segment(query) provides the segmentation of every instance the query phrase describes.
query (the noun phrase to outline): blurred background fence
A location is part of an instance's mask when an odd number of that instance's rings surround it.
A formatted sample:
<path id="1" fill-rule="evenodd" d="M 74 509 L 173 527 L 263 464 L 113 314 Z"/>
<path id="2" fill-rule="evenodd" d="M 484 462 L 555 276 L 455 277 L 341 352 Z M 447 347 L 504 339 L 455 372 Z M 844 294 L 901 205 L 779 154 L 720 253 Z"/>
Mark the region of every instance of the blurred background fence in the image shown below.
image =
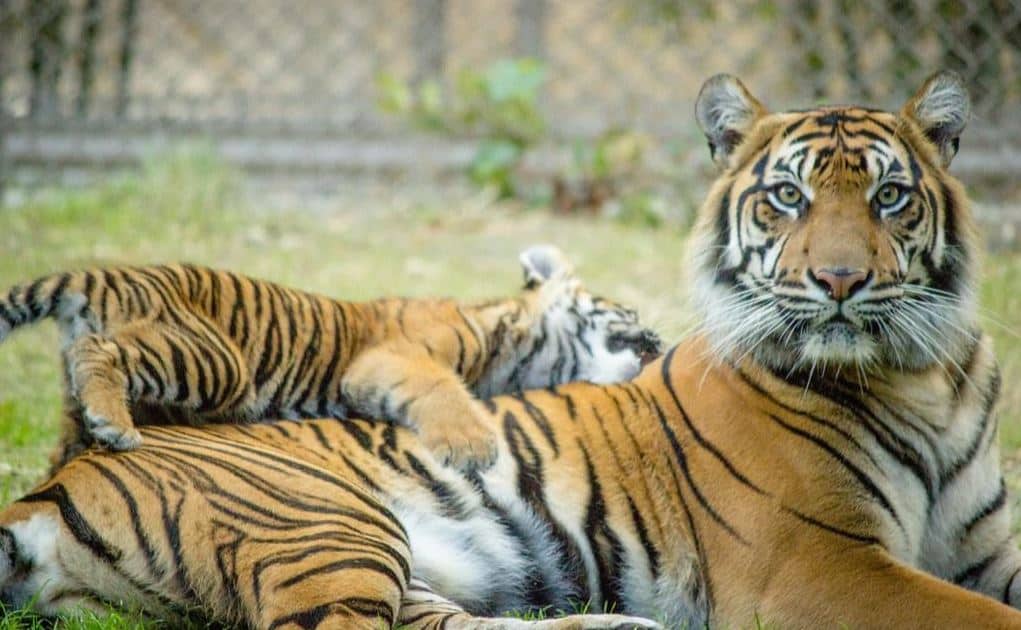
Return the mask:
<path id="1" fill-rule="evenodd" d="M 152 147 L 185 138 L 205 138 L 227 160 L 280 185 L 327 193 L 351 172 L 448 171 L 469 165 L 476 155 L 479 125 L 432 125 L 446 133 L 419 134 L 424 126 L 380 107 L 382 84 L 395 99 L 443 108 L 442 90 L 463 80 L 465 70 L 489 68 L 488 78 L 511 71 L 498 60 L 532 58 L 541 70 L 532 94 L 540 139 L 525 165 L 538 172 L 558 169 L 565 160 L 555 146 L 574 146 L 618 129 L 652 140 L 674 170 L 705 168 L 704 146 L 693 126 L 693 100 L 704 77 L 722 70 L 740 75 L 763 100 L 777 108 L 834 100 L 896 107 L 936 68 L 954 68 L 968 80 L 975 101 L 974 120 L 954 169 L 971 183 L 990 188 L 989 199 L 1016 201 L 1021 172 L 1021 0 L 833 0 L 345 0 L 0 0 L 0 184 L 12 191 L 77 183 L 138 162 Z"/>

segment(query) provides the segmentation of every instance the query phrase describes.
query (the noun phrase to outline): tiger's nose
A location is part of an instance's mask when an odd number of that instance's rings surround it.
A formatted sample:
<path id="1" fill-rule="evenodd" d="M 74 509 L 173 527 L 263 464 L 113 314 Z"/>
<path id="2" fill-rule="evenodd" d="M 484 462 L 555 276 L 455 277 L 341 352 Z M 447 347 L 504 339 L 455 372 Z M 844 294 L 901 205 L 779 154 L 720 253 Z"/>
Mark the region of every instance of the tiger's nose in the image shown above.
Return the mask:
<path id="1" fill-rule="evenodd" d="M 829 297 L 837 301 L 842 301 L 847 299 L 864 286 L 871 275 L 865 270 L 840 267 L 838 268 L 826 268 L 808 271 L 811 279 L 828 293 Z"/>

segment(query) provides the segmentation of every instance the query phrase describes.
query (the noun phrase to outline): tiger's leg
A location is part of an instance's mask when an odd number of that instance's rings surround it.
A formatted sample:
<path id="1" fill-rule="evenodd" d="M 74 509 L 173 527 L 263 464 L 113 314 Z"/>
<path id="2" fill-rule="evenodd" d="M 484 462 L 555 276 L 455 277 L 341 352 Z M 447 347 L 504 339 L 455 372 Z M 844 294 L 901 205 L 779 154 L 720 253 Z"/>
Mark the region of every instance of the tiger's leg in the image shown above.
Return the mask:
<path id="1" fill-rule="evenodd" d="M 215 416 L 229 412 L 243 412 L 254 398 L 254 391 L 243 356 L 233 341 L 209 323 L 195 316 L 184 315 L 173 325 L 157 321 L 134 322 L 105 335 L 91 334 L 77 338 L 65 352 L 70 394 L 83 408 L 84 428 L 89 437 L 114 450 L 132 450 L 142 442 L 132 418 L 131 404 L 138 402 L 175 406 L 198 414 Z M 65 441 L 65 452 L 80 450 L 82 439 L 70 434 Z"/>
<path id="2" fill-rule="evenodd" d="M 941 576 L 968 589 L 980 592 L 1015 608 L 1021 609 L 1021 552 L 1012 533 L 1011 504 L 1001 471 L 996 422 L 990 422 L 981 438 L 986 446 L 976 451 L 976 456 L 965 466 L 961 468 L 946 487 L 935 509 L 948 514 L 959 514 L 964 523 L 953 530 L 950 538 L 956 546 L 949 566 L 940 567 L 938 571 Z"/>
<path id="3" fill-rule="evenodd" d="M 983 593 L 1015 608 L 1021 609 L 1021 552 L 1011 532 L 1010 502 L 1007 498 L 1007 491 L 1000 475 L 998 449 L 992 447 L 984 461 L 977 461 L 963 471 L 958 481 L 968 482 L 969 496 L 975 497 L 974 513 L 955 538 L 958 547 L 953 567 L 943 576 L 966 588 Z M 965 494 L 958 488 L 950 487 L 950 492 L 957 490 L 957 497 Z"/>
<path id="4" fill-rule="evenodd" d="M 833 627 L 889 629 L 916 628 L 1021 628 L 1021 613 L 993 599 L 943 580 L 902 563 L 877 545 L 858 543 L 808 532 L 798 544 L 806 547 L 790 550 L 786 562 L 777 566 L 765 592 L 756 592 L 754 588 L 736 596 L 747 598 L 735 607 L 736 599 L 714 602 L 721 615 L 735 615 L 734 610 L 745 610 L 748 617 L 755 615 L 769 624 L 781 628 L 812 628 Z M 740 563 L 727 569 L 738 584 L 746 567 Z"/>
<path id="5" fill-rule="evenodd" d="M 955 578 L 958 583 L 967 588 L 983 593 L 1015 608 L 1021 609 L 1021 554 L 1013 537 L 1007 537 L 988 555 L 979 559 L 973 564 L 964 568 Z"/>
<path id="6" fill-rule="evenodd" d="M 507 617 L 475 617 L 453 602 L 433 592 L 425 582 L 413 578 L 403 599 L 397 625 L 406 630 L 551 630 L 610 630 L 640 628 L 660 628 L 659 624 L 643 618 L 612 614 L 598 615 L 576 615 L 555 619 L 529 621 Z"/>
<path id="7" fill-rule="evenodd" d="M 388 344 L 365 350 L 356 357 L 342 379 L 342 390 L 345 403 L 358 414 L 387 420 L 415 428 L 424 443 L 440 460 L 460 468 L 489 467 L 496 457 L 495 427 L 479 401 L 474 398 L 451 365 L 445 365 L 429 355 L 420 347 L 410 344 Z"/>

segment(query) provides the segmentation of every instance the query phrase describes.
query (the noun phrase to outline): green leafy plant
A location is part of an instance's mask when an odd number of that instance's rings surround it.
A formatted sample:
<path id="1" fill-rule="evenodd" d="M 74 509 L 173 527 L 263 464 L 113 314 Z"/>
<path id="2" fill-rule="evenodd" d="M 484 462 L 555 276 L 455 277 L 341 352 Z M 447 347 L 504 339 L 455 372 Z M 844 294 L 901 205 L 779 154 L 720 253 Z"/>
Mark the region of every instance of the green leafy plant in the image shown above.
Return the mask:
<path id="1" fill-rule="evenodd" d="M 520 192 L 516 172 L 527 150 L 543 137 L 547 127 L 538 105 L 541 88 L 547 76 L 546 68 L 533 58 L 498 60 L 483 70 L 463 69 L 457 72 L 451 85 L 446 86 L 438 79 L 426 79 L 414 85 L 385 72 L 377 78 L 380 107 L 383 111 L 403 117 L 418 128 L 429 132 L 480 138 L 480 143 L 468 168 L 468 176 L 478 185 L 495 189 L 501 197 L 518 196 Z"/>

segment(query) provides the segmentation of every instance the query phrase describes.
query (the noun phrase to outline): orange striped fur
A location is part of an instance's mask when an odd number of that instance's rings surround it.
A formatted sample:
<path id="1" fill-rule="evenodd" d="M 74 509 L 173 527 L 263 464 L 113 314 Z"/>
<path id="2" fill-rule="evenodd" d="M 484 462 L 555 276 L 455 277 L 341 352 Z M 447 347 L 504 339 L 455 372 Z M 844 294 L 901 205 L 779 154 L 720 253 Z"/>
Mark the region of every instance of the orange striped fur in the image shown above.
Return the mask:
<path id="1" fill-rule="evenodd" d="M 447 299 L 384 299 L 361 303 L 342 302 L 231 273 L 186 265 L 110 268 L 56 274 L 11 289 L 0 303 L 0 335 L 44 317 L 55 317 L 62 331 L 67 397 L 63 444 L 54 461 L 59 465 L 94 441 L 117 450 L 131 450 L 141 442 L 135 424 L 198 424 L 210 422 L 248 422 L 271 418 L 370 416 L 416 427 L 434 452 L 460 466 L 487 465 L 493 459 L 492 429 L 475 398 L 578 379 L 606 382 L 629 378 L 637 372 L 644 354 L 658 352 L 658 338 L 640 325 L 633 310 L 587 293 L 559 251 L 540 245 L 521 254 L 528 285 L 517 297 L 469 304 Z"/>
<path id="2" fill-rule="evenodd" d="M 1021 555 L 1013 538 L 997 450 L 995 406 L 1000 382 L 991 346 L 971 316 L 976 251 L 967 196 L 946 170 L 966 115 L 967 95 L 954 75 L 939 74 L 898 115 L 851 107 L 769 114 L 735 78 L 717 76 L 704 87 L 697 112 L 722 171 L 701 210 L 692 253 L 696 300 L 705 325 L 627 383 L 604 385 L 577 383 L 495 397 L 484 405 L 497 436 L 495 462 L 485 471 L 461 471 L 437 460 L 416 433 L 390 423 L 329 419 L 228 426 L 143 428 L 144 445 L 131 453 L 85 453 L 0 515 L 0 599 L 53 612 L 129 601 L 160 612 L 195 606 L 211 618 L 269 628 L 490 628 L 753 627 L 763 623 L 781 628 L 1021 628 Z M 581 607 L 597 613 L 540 621 L 500 617 L 509 610 Z M 925 310 L 910 301 L 928 295 Z M 895 321 L 915 326 L 910 336 Z"/>

